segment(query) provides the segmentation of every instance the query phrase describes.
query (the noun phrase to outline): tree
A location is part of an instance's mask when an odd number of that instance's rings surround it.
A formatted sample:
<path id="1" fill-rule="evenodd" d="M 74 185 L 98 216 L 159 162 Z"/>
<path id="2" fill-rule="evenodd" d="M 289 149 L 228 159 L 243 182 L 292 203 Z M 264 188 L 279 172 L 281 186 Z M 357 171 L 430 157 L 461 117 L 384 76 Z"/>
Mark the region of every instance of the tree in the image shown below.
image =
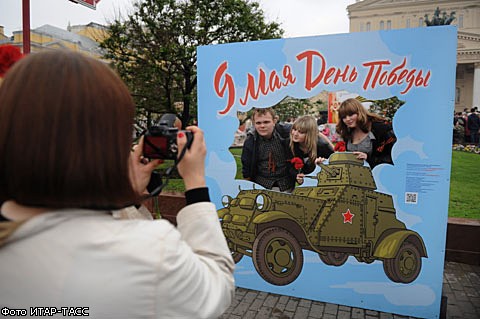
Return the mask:
<path id="1" fill-rule="evenodd" d="M 133 12 L 126 19 L 116 18 L 109 27 L 110 35 L 100 45 L 107 51 L 105 57 L 111 61 L 131 90 L 140 112 L 149 120 L 152 113 L 175 112 L 174 104 L 180 101 L 183 106 L 181 117 L 184 126 L 190 121 L 191 108 L 196 109 L 196 98 L 195 93 L 197 81 L 196 70 L 197 57 L 196 48 L 201 45 L 205 45 L 279 38 L 284 34 L 277 22 L 266 23 L 263 11 L 257 2 L 246 0 L 142 0 L 135 3 Z"/>
<path id="2" fill-rule="evenodd" d="M 429 20 L 428 15 L 429 14 L 425 14 L 425 24 L 428 26 L 449 25 L 452 23 L 455 18 L 455 13 L 453 10 L 448 17 L 446 11 L 442 11 L 442 15 L 440 18 L 440 11 L 439 7 L 437 7 L 431 20 Z"/>
<path id="3" fill-rule="evenodd" d="M 398 110 L 406 102 L 399 99 L 395 96 L 389 98 L 381 100 L 369 100 L 372 104 L 369 109 L 369 111 L 378 115 L 384 118 L 389 121 L 392 121 L 395 114 Z"/>
<path id="4" fill-rule="evenodd" d="M 316 115 L 318 112 L 317 108 L 318 102 L 313 102 L 309 99 L 300 99 L 294 98 L 287 96 L 285 98 L 275 105 L 274 105 L 276 113 L 280 121 L 286 121 L 289 119 L 294 119 L 299 117 L 303 115 Z"/>

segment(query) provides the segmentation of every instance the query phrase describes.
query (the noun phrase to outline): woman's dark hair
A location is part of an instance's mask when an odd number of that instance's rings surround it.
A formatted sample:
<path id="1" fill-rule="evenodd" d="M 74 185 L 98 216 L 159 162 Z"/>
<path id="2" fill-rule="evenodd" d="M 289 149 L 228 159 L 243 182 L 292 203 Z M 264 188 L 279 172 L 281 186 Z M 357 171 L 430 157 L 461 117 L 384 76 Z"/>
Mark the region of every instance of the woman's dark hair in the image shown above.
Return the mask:
<path id="1" fill-rule="evenodd" d="M 357 99 L 353 98 L 349 98 L 341 103 L 340 107 L 338 109 L 339 120 L 336 126 L 336 132 L 341 135 L 342 139 L 346 142 L 351 136 L 352 132 L 346 125 L 342 120 L 348 115 L 357 114 L 357 125 L 363 132 L 367 133 L 371 128 L 371 123 L 375 121 L 384 121 L 381 117 L 375 114 L 368 112 L 365 108 Z"/>
<path id="2" fill-rule="evenodd" d="M 57 50 L 29 55 L 14 65 L 6 75 L 0 89 L 0 201 L 13 200 L 22 205 L 57 208 L 78 207 L 95 209 L 123 207 L 136 201 L 138 197 L 132 188 L 129 177 L 129 155 L 131 150 L 134 104 L 128 89 L 122 81 L 106 64 L 74 52 Z"/>

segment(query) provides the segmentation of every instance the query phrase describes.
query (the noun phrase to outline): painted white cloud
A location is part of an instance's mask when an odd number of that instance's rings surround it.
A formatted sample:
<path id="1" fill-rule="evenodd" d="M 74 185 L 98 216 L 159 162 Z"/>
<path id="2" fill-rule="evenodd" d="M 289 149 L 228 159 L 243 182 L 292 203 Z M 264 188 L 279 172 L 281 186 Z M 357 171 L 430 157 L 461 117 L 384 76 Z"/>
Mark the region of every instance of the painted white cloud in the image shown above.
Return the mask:
<path id="1" fill-rule="evenodd" d="M 216 152 L 211 152 L 207 163 L 206 164 L 206 175 L 216 180 L 222 190 L 222 194 L 228 194 L 231 196 L 236 196 L 241 188 L 243 190 L 248 189 L 264 189 L 263 187 L 250 181 L 244 180 L 235 179 L 236 169 L 237 169 L 235 160 L 232 159 L 228 162 L 222 160 Z"/>
<path id="2" fill-rule="evenodd" d="M 218 154 L 216 152 L 212 152 L 210 155 L 208 163 L 206 165 L 206 169 L 212 172 L 209 176 L 216 178 L 218 177 L 222 177 L 222 175 L 226 171 L 230 171 L 234 172 L 236 171 L 235 162 L 233 159 L 233 157 L 228 159 L 230 160 L 227 162 L 219 158 Z"/>
<path id="3" fill-rule="evenodd" d="M 404 223 L 408 229 L 417 224 L 422 222 L 423 220 L 420 216 L 416 215 L 410 214 L 399 208 L 396 208 L 396 215 L 398 219 Z M 397 195 L 393 195 L 394 202 L 398 203 L 398 197 Z"/>
<path id="4" fill-rule="evenodd" d="M 323 263 L 320 259 L 318 255 L 319 254 L 315 254 L 315 255 L 304 256 L 304 263 L 313 264 L 319 263 L 323 264 Z"/>
<path id="5" fill-rule="evenodd" d="M 235 269 L 235 275 L 252 275 L 256 274 L 256 271 L 254 269 L 250 269 L 247 267 L 243 266 L 240 264 L 236 264 Z"/>
<path id="6" fill-rule="evenodd" d="M 428 158 L 428 157 L 423 150 L 423 147 L 424 143 L 413 139 L 409 134 L 408 136 L 398 139 L 396 143 L 395 144 L 394 151 L 392 155 L 394 163 L 397 157 L 397 156 L 405 152 L 410 151 L 411 151 L 417 154 L 421 159 L 425 159 Z"/>
<path id="7" fill-rule="evenodd" d="M 368 294 L 383 295 L 391 304 L 401 306 L 427 306 L 433 304 L 436 298 L 433 290 L 427 286 L 418 284 L 414 285 L 407 285 L 382 282 L 346 282 L 345 284 L 337 285 L 331 285 L 330 288 L 343 289 L 350 289 L 359 294 Z"/>
<path id="8" fill-rule="evenodd" d="M 206 175 L 214 179 L 219 183 L 221 187 L 225 187 L 228 189 L 224 189 L 225 193 L 231 194 L 238 192 L 238 188 L 233 187 L 232 183 L 225 184 L 226 181 L 231 181 L 234 179 L 234 175 L 236 171 L 236 164 L 232 157 L 228 162 L 221 159 L 216 152 L 211 152 L 208 161 L 206 164 Z"/>

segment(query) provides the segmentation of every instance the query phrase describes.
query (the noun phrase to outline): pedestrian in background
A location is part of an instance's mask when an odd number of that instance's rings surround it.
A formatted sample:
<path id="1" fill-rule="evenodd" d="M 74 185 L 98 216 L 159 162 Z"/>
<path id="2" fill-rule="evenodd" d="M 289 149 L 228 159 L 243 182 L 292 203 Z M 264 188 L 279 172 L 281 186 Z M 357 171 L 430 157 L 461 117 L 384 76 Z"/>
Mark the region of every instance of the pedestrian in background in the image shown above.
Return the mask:
<path id="1" fill-rule="evenodd" d="M 479 115 L 475 107 L 470 109 L 472 110 L 468 116 L 468 118 L 467 125 L 470 132 L 470 142 L 473 144 L 479 144 L 480 119 Z"/>

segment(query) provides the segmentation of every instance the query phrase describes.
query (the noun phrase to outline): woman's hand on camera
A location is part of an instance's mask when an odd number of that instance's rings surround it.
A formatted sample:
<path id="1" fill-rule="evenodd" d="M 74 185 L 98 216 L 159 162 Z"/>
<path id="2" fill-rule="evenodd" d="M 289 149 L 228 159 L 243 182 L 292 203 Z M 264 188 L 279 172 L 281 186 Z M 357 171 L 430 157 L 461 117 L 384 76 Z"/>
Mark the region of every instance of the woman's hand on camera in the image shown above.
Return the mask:
<path id="1" fill-rule="evenodd" d="M 205 169 L 206 147 L 203 131 L 196 126 L 190 126 L 185 128 L 193 133 L 193 141 L 189 149 L 187 149 L 182 159 L 178 162 L 177 167 L 179 173 L 182 177 L 184 181 L 186 191 L 192 189 L 206 186 L 205 177 Z M 181 154 L 183 149 L 186 146 L 187 140 L 185 132 L 179 132 L 177 136 L 178 154 Z"/>
<path id="2" fill-rule="evenodd" d="M 156 167 L 163 161 L 159 160 L 149 160 L 143 157 L 143 148 L 144 138 L 143 135 L 140 139 L 138 144 L 133 146 L 132 150 L 130 154 L 130 172 L 129 170 L 131 183 L 134 191 L 141 195 L 142 194 L 146 193 L 146 189 L 149 182 L 151 174 Z"/>

